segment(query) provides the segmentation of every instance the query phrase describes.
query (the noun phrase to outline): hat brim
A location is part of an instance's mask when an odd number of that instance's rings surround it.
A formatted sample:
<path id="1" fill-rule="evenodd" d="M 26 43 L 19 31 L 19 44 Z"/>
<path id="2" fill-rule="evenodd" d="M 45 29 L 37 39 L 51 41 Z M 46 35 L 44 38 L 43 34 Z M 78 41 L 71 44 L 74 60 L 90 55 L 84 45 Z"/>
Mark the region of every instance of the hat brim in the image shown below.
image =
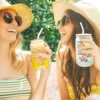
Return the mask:
<path id="1" fill-rule="evenodd" d="M 16 4 L 12 5 L 4 6 L 0 7 L 0 10 L 11 9 L 15 11 L 22 19 L 22 24 L 19 29 L 20 31 L 21 32 L 28 28 L 31 24 L 32 22 L 32 12 L 31 11 L 26 5 L 22 4 Z"/>
<path id="2" fill-rule="evenodd" d="M 95 21 L 96 19 L 100 19 L 100 14 L 97 16 L 95 17 L 99 17 L 94 19 L 94 20 L 90 17 L 92 16 L 89 16 L 88 10 L 87 12 L 85 8 L 83 9 L 78 8 L 77 6 L 67 1 L 63 0 L 59 0 L 55 2 L 54 1 L 53 6 L 54 16 L 56 26 L 58 21 L 59 21 L 59 19 L 60 21 L 63 16 L 66 10 L 70 9 L 80 14 L 86 18 L 92 26 L 95 32 L 96 33 L 97 33 L 97 38 L 99 35 L 98 34 L 100 34 L 100 30 L 99 26 Z M 98 11 L 95 7 L 94 10 L 95 8 L 95 13 L 98 13 Z M 97 20 L 97 23 L 99 21 L 100 23 L 100 20 Z M 89 12 L 92 13 L 94 12 Z"/>

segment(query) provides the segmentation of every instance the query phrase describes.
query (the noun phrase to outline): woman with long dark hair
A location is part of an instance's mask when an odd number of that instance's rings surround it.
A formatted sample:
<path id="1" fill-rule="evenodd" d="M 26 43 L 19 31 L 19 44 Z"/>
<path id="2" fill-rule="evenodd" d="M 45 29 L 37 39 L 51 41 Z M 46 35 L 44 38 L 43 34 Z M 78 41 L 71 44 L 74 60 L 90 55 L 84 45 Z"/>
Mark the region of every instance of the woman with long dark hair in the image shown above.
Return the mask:
<path id="1" fill-rule="evenodd" d="M 53 7 L 54 11 L 54 13 L 55 21 L 61 37 L 61 39 L 59 43 L 58 48 L 56 55 L 57 72 L 58 80 L 59 87 L 61 96 L 61 100 L 85 100 L 85 99 L 88 95 L 95 94 L 100 94 L 100 85 L 99 87 L 100 81 L 100 60 L 99 62 L 100 56 L 100 33 L 99 26 L 100 18 L 99 20 L 100 15 L 99 11 L 92 5 L 89 5 L 88 3 L 80 1 L 76 3 L 78 6 L 75 5 L 63 0 L 59 0 L 55 2 Z M 92 44 L 91 46 L 86 46 L 86 44 L 83 48 L 81 45 L 80 50 L 85 54 L 89 54 L 93 56 L 94 58 L 94 64 L 91 66 L 83 68 L 76 64 L 76 53 L 75 42 L 76 34 L 82 33 L 80 22 L 81 22 L 84 28 L 84 32 L 92 35 L 93 40 L 89 40 L 89 39 L 82 40 L 82 42 L 88 42 Z M 92 10 L 96 12 L 93 14 Z M 95 15 L 95 13 L 97 14 L 99 15 Z M 83 8 L 86 7 L 85 9 Z M 88 52 L 87 50 L 88 48 Z"/>

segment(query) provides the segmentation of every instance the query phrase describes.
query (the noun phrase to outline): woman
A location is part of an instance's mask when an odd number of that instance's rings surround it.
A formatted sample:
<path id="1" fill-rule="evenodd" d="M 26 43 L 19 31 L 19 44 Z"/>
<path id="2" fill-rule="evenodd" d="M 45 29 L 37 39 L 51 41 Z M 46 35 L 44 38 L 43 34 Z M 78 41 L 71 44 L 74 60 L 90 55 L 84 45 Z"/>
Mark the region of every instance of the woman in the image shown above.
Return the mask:
<path id="1" fill-rule="evenodd" d="M 58 81 L 61 96 L 61 100 L 85 100 L 85 97 L 89 95 L 95 94 L 95 93 L 100 95 L 100 60 L 99 62 L 100 56 L 100 33 L 99 25 L 100 21 L 99 16 L 100 18 L 100 12 L 92 5 L 84 1 L 85 0 L 77 2 L 75 5 L 68 2 L 64 0 L 57 0 L 54 4 L 53 6 L 55 21 L 61 37 L 61 39 L 58 46 L 58 50 L 56 56 L 57 71 Z M 81 49 L 83 54 L 91 54 L 94 58 L 94 63 L 92 66 L 84 68 L 81 67 L 76 64 L 75 38 L 76 34 L 81 33 L 82 33 L 82 28 L 81 30 L 80 21 L 83 25 L 85 34 L 86 33 L 88 33 L 92 35 L 93 40 L 85 39 L 87 40 L 80 40 L 83 42 L 88 42 L 92 44 L 91 46 L 86 46 L 86 44 L 83 48 L 81 45 L 80 49 L 80 51 Z M 96 17 L 97 15 L 98 17 L 98 18 Z M 88 52 L 87 50 L 88 48 Z"/>
<path id="2" fill-rule="evenodd" d="M 9 100 L 43 100 L 44 96 L 46 83 L 50 72 L 49 68 L 41 71 L 40 78 L 39 82 L 38 82 L 36 74 L 36 73 L 35 69 L 34 71 L 31 65 L 31 56 L 29 55 L 27 55 L 25 59 L 23 57 L 21 53 L 22 52 L 18 53 L 17 54 L 16 49 L 19 45 L 21 41 L 21 36 L 20 32 L 24 31 L 27 28 L 31 25 L 32 19 L 32 13 L 30 9 L 25 5 L 23 4 L 19 4 L 11 5 L 7 2 L 4 0 L 0 0 L 0 100 L 4 100 L 2 99 Z M 48 46 L 49 45 L 44 44 L 44 46 L 42 47 L 45 51 L 45 55 L 48 55 L 48 59 L 50 62 L 51 55 L 51 51 Z M 44 58 L 46 57 L 41 56 Z"/>

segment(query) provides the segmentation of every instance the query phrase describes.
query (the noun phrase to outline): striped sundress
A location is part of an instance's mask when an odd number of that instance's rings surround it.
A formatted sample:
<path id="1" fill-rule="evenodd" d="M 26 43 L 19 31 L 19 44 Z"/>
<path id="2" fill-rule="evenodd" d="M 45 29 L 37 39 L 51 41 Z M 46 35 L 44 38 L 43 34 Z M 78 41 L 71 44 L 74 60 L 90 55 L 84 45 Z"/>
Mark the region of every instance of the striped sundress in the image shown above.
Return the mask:
<path id="1" fill-rule="evenodd" d="M 95 94 L 96 94 L 100 95 L 100 85 L 91 85 L 91 91 L 90 95 Z M 75 93 L 74 95 L 73 87 L 69 84 L 67 84 L 67 86 L 69 94 L 70 100 L 75 100 Z M 81 94 L 80 100 L 85 100 L 85 97 Z"/>
<path id="2" fill-rule="evenodd" d="M 23 75 L 19 78 L 10 80 L 0 80 L 0 100 L 29 100 L 31 92 L 31 90 L 29 82 L 26 76 L 27 75 Z"/>

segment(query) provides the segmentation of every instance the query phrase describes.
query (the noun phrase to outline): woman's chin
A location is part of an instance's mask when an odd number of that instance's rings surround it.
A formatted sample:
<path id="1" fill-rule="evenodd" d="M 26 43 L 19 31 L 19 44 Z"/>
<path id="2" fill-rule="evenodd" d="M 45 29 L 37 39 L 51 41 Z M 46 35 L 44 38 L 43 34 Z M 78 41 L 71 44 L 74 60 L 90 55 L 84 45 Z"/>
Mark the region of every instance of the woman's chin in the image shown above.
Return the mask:
<path id="1" fill-rule="evenodd" d="M 14 39 L 10 39 L 7 41 L 11 43 L 17 40 L 15 39 L 17 38 L 12 38 Z"/>
<path id="2" fill-rule="evenodd" d="M 63 43 L 68 45 L 70 41 L 70 40 L 65 38 L 61 38 L 60 42 L 61 41 Z"/>

